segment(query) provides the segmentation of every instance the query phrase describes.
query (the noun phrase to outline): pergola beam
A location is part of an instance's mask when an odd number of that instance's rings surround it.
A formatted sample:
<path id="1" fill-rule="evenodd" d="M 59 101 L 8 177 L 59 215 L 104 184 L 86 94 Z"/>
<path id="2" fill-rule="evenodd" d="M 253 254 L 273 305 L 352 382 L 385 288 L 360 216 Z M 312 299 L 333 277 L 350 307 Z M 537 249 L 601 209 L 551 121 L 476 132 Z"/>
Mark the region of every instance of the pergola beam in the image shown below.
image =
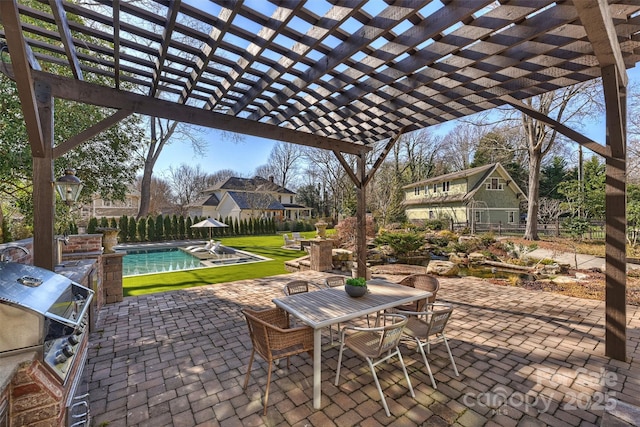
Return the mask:
<path id="1" fill-rule="evenodd" d="M 507 95 L 501 97 L 501 100 L 527 115 L 546 124 L 548 126 L 581 145 L 586 148 L 605 158 L 611 157 L 611 150 L 609 146 L 604 146 L 576 131 L 540 112 L 529 106 L 523 102 Z"/>
<path id="2" fill-rule="evenodd" d="M 5 31 L 5 35 L 12 60 L 12 76 L 15 80 L 21 104 L 29 140 L 33 157 L 43 157 L 45 153 L 45 146 L 43 138 L 43 132 L 37 105 L 36 95 L 32 76 L 27 48 L 22 34 L 17 4 L 13 1 L 0 1 L 0 15 Z"/>
<path id="3" fill-rule="evenodd" d="M 606 110 L 607 144 L 611 149 L 612 155 L 606 159 L 605 198 L 605 260 L 606 264 L 605 275 L 605 355 L 621 361 L 626 361 L 626 285 L 627 275 L 626 266 L 626 121 L 626 88 L 619 79 L 620 73 L 616 70 L 617 66 L 613 64 L 602 68 L 603 87 L 605 92 Z"/>
<path id="4" fill-rule="evenodd" d="M 33 76 L 36 81 L 41 81 L 51 85 L 53 97 L 109 108 L 130 110 L 136 113 L 222 130 L 308 146 L 354 154 L 370 151 L 371 147 L 286 128 L 231 116 L 186 105 L 177 104 L 172 102 L 106 87 L 99 85 L 41 72 L 34 72 Z"/>
<path id="5" fill-rule="evenodd" d="M 131 110 L 120 110 L 109 116 L 92 126 L 88 128 L 71 138 L 53 148 L 53 159 L 57 158 L 80 145 L 82 143 L 95 136 L 119 122 L 133 113 Z"/>
<path id="6" fill-rule="evenodd" d="M 596 57 L 601 67 L 606 67 L 614 64 L 620 83 L 626 87 L 628 83 L 628 79 L 625 65 L 610 11 L 610 6 L 606 0 L 574 0 L 573 3 L 577 11 L 588 38 L 592 46 Z"/>
<path id="7" fill-rule="evenodd" d="M 50 5 L 55 19 L 70 66 L 73 74 L 76 79 L 83 80 L 83 74 L 80 65 L 71 33 L 64 8 L 61 0 L 49 0 Z"/>

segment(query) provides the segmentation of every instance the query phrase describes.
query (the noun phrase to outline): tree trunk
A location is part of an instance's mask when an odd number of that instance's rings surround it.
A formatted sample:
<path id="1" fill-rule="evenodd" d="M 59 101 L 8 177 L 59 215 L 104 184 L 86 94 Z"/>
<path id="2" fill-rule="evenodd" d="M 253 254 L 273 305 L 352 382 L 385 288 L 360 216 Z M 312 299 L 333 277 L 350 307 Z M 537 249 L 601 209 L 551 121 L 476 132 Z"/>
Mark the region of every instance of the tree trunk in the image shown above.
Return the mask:
<path id="1" fill-rule="evenodd" d="M 146 160 L 145 162 L 142 179 L 141 178 L 140 197 L 140 205 L 136 220 L 139 220 L 140 218 L 148 216 L 149 213 L 150 203 L 151 184 L 154 162 L 150 160 Z"/>
<path id="2" fill-rule="evenodd" d="M 528 183 L 529 187 L 527 216 L 526 227 L 524 237 L 525 240 L 538 240 L 539 238 L 537 230 L 537 222 L 539 206 L 539 184 L 541 165 L 542 155 L 539 150 L 530 150 L 529 167 L 529 176 Z"/>

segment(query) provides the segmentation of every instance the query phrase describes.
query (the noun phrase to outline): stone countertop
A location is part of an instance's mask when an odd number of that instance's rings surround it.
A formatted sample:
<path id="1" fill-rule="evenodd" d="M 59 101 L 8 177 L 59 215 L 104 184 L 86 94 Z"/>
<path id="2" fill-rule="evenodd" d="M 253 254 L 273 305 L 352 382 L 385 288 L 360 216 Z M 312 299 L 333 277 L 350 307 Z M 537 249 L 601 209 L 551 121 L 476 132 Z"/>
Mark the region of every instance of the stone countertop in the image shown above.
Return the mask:
<path id="1" fill-rule="evenodd" d="M 62 265 L 56 266 L 55 273 L 63 275 L 75 282 L 82 284 L 84 283 L 85 279 L 89 274 L 96 263 L 96 259 L 83 259 L 79 260 L 75 260 L 63 261 Z"/>

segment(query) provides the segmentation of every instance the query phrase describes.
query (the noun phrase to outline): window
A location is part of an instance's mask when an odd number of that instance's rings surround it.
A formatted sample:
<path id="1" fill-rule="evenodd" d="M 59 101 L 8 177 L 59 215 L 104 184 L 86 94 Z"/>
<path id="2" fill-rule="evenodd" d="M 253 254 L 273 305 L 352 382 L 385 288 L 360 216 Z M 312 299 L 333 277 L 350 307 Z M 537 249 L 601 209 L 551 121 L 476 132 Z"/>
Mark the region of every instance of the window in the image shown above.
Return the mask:
<path id="1" fill-rule="evenodd" d="M 512 211 L 509 211 L 508 214 L 508 222 L 511 223 L 515 223 L 516 221 L 516 212 Z"/>
<path id="2" fill-rule="evenodd" d="M 414 195 L 420 195 L 420 187 L 415 187 L 414 190 Z"/>
<path id="3" fill-rule="evenodd" d="M 427 185 L 424 186 L 424 191 L 425 195 L 428 194 L 429 190 L 429 186 Z"/>
<path id="4" fill-rule="evenodd" d="M 447 181 L 442 183 L 442 190 L 443 192 L 447 192 L 449 191 L 450 183 L 451 182 Z"/>
<path id="5" fill-rule="evenodd" d="M 290 196 L 290 200 L 289 203 L 293 204 L 293 196 Z"/>
<path id="6" fill-rule="evenodd" d="M 429 219 L 434 219 L 435 217 L 434 211 L 430 210 L 428 214 L 429 215 Z"/>
<path id="7" fill-rule="evenodd" d="M 480 223 L 482 219 L 482 212 L 478 211 L 475 211 L 475 221 L 476 223 Z"/>
<path id="8" fill-rule="evenodd" d="M 437 184 L 434 183 L 433 186 L 433 193 L 436 193 L 437 191 Z"/>
<path id="9" fill-rule="evenodd" d="M 489 190 L 503 190 L 503 182 L 498 178 L 491 178 L 490 182 L 486 182 L 486 189 Z"/>

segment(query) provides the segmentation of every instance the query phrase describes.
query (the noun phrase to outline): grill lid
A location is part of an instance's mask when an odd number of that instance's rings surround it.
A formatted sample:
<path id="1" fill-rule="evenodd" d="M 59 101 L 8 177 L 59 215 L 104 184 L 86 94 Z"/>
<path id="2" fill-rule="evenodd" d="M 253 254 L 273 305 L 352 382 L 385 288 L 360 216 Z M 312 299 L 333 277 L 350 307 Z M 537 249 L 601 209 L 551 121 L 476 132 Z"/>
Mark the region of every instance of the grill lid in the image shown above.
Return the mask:
<path id="1" fill-rule="evenodd" d="M 11 262 L 0 262 L 0 302 L 5 302 L 26 308 L 52 319 L 73 327 L 77 327 L 85 313 L 93 296 L 93 291 L 72 281 L 64 276 L 39 267 Z"/>

